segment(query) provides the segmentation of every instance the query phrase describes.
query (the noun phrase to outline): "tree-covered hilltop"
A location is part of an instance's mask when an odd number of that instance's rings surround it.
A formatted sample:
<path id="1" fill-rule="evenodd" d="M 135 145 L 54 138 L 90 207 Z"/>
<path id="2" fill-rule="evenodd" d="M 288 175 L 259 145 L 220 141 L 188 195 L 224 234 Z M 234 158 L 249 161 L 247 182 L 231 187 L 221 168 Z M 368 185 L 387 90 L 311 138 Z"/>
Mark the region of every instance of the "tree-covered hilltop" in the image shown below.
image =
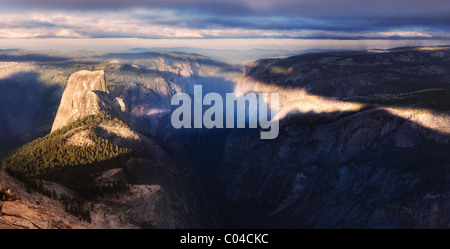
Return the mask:
<path id="1" fill-rule="evenodd" d="M 107 140 L 98 136 L 95 131 L 96 126 L 102 123 L 111 123 L 117 126 L 128 126 L 124 122 L 101 111 L 101 114 L 88 116 L 78 120 L 44 137 L 35 140 L 23 146 L 12 153 L 4 157 L 1 161 L 1 168 L 13 176 L 26 182 L 33 178 L 43 179 L 58 183 L 79 192 L 87 197 L 91 197 L 99 192 L 103 192 L 104 186 L 96 188 L 94 180 L 97 174 L 108 169 L 122 167 L 123 163 L 133 155 L 130 149 L 118 147 Z M 81 146 L 73 144 L 69 142 L 72 137 L 85 130 L 86 136 L 81 138 L 91 142 Z"/>

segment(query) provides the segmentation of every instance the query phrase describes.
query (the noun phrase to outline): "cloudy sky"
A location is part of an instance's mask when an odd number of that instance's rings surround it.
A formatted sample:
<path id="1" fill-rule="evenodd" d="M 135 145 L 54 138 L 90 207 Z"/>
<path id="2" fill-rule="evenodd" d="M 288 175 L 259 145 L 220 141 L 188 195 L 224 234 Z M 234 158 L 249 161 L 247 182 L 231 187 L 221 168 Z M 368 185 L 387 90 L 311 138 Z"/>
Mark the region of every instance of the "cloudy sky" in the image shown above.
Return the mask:
<path id="1" fill-rule="evenodd" d="M 231 0 L 224 1 L 210 0 L 72 0 L 0 0 L 0 48 L 23 44 L 46 44 L 57 43 L 63 39 L 73 44 L 87 44 L 106 40 L 128 42 L 134 41 L 138 45 L 147 41 L 163 45 L 167 39 L 176 40 L 179 47 L 184 41 L 188 44 L 195 42 L 200 44 L 213 39 L 217 41 L 233 41 L 245 39 L 249 41 L 262 40 L 269 41 L 278 40 L 280 44 L 304 43 L 308 40 L 378 41 L 378 44 L 389 44 L 397 42 L 402 44 L 433 43 L 439 44 L 450 43 L 450 1 L 446 0 Z"/>

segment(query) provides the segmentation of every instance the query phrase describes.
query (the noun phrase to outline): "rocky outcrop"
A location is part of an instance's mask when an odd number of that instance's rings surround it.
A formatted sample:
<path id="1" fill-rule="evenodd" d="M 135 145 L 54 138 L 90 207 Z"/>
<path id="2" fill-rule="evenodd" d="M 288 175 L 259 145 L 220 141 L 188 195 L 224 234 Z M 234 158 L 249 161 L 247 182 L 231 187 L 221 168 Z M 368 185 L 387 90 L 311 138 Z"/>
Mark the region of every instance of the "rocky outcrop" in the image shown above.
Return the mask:
<path id="1" fill-rule="evenodd" d="M 138 155 L 127 162 L 123 170 L 117 169 L 103 173 L 100 182 L 107 183 L 124 181 L 130 186 L 128 190 L 119 194 L 115 197 L 101 198 L 101 202 L 108 206 L 121 210 L 129 216 L 138 221 L 145 227 L 158 228 L 192 228 L 213 227 L 217 225 L 216 217 L 213 211 L 199 204 L 209 200 L 199 197 L 199 193 L 202 193 L 203 189 L 196 189 L 192 187 L 200 183 L 186 161 L 181 165 L 174 161 L 169 155 L 153 138 L 147 137 L 126 127 L 120 127 L 111 123 L 104 123 L 96 127 L 97 134 L 102 137 L 119 146 L 133 149 Z"/>
<path id="2" fill-rule="evenodd" d="M 3 171 L 0 171 L 0 186 L 3 188 L 9 187 L 18 199 L 14 201 L 0 201 L 0 229 L 21 229 L 25 228 L 30 229 L 70 229 L 91 228 L 90 224 L 66 212 L 63 204 L 53 199 L 43 195 L 35 191 L 28 192 L 25 184 L 10 176 Z"/>
<path id="3" fill-rule="evenodd" d="M 15 194 L 17 200 L 11 201 L 0 201 L 0 229 L 106 229 L 133 229 L 147 227 L 151 227 L 130 216 L 120 209 L 106 204 L 100 201 L 89 201 L 85 199 L 77 193 L 65 187 L 55 183 L 36 179 L 34 180 L 44 192 L 51 193 L 52 197 L 47 196 L 37 191 L 27 188 L 25 184 L 13 178 L 3 171 L 0 171 L 0 186 L 7 185 Z M 80 217 L 69 213 L 67 208 L 62 202 L 63 199 L 68 200 L 73 200 L 84 203 L 81 209 L 89 214 L 89 222 L 84 220 Z M 133 196 L 139 199 L 139 194 Z"/>
<path id="4" fill-rule="evenodd" d="M 84 70 L 75 73 L 70 76 L 65 90 L 63 94 L 59 108 L 52 127 L 52 132 L 78 119 L 85 117 L 85 116 L 98 114 L 102 108 L 101 98 L 98 93 L 108 93 L 104 71 L 95 71 L 93 72 Z"/>
<path id="5" fill-rule="evenodd" d="M 29 204 L 18 201 L 6 202 L 0 203 L 1 208 L 0 217 L 0 229 L 15 229 L 19 228 L 28 229 L 75 229 L 86 228 L 81 226 L 77 226 L 76 223 L 81 223 L 81 221 L 73 222 L 76 219 L 70 220 L 60 217 L 61 214 L 52 212 L 45 208 L 38 205 Z"/>

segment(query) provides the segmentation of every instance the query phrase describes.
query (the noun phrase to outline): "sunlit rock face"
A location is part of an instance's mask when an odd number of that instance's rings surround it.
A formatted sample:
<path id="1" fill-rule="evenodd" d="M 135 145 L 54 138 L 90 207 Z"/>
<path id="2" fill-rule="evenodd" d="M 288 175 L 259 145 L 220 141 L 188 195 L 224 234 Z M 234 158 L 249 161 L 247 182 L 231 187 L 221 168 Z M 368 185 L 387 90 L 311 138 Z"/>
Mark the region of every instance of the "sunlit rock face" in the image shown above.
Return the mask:
<path id="1" fill-rule="evenodd" d="M 63 94 L 59 108 L 52 128 L 52 132 L 76 120 L 89 115 L 94 115 L 99 113 L 101 109 L 100 98 L 97 93 L 101 92 L 108 93 L 106 85 L 105 75 L 103 70 L 99 71 L 82 71 L 72 74 L 69 79 L 65 90 Z"/>

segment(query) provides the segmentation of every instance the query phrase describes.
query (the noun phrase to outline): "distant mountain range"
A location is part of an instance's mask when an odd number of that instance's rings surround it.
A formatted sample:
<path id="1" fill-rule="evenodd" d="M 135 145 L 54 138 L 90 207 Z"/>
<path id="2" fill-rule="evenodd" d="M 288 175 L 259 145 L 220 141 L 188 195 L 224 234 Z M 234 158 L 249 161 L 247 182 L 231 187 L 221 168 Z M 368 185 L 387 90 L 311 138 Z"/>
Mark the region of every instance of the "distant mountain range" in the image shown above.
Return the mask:
<path id="1" fill-rule="evenodd" d="M 180 52 L 199 54 L 213 58 L 217 60 L 226 62 L 232 64 L 240 64 L 259 59 L 265 58 L 269 58 L 284 57 L 307 53 L 331 52 L 334 51 L 345 51 L 343 50 L 312 49 L 297 51 L 288 50 L 280 49 L 206 49 L 190 47 L 177 47 L 167 48 L 161 47 L 163 48 L 134 48 L 123 51 L 126 52 L 138 53 L 152 51 Z"/>

